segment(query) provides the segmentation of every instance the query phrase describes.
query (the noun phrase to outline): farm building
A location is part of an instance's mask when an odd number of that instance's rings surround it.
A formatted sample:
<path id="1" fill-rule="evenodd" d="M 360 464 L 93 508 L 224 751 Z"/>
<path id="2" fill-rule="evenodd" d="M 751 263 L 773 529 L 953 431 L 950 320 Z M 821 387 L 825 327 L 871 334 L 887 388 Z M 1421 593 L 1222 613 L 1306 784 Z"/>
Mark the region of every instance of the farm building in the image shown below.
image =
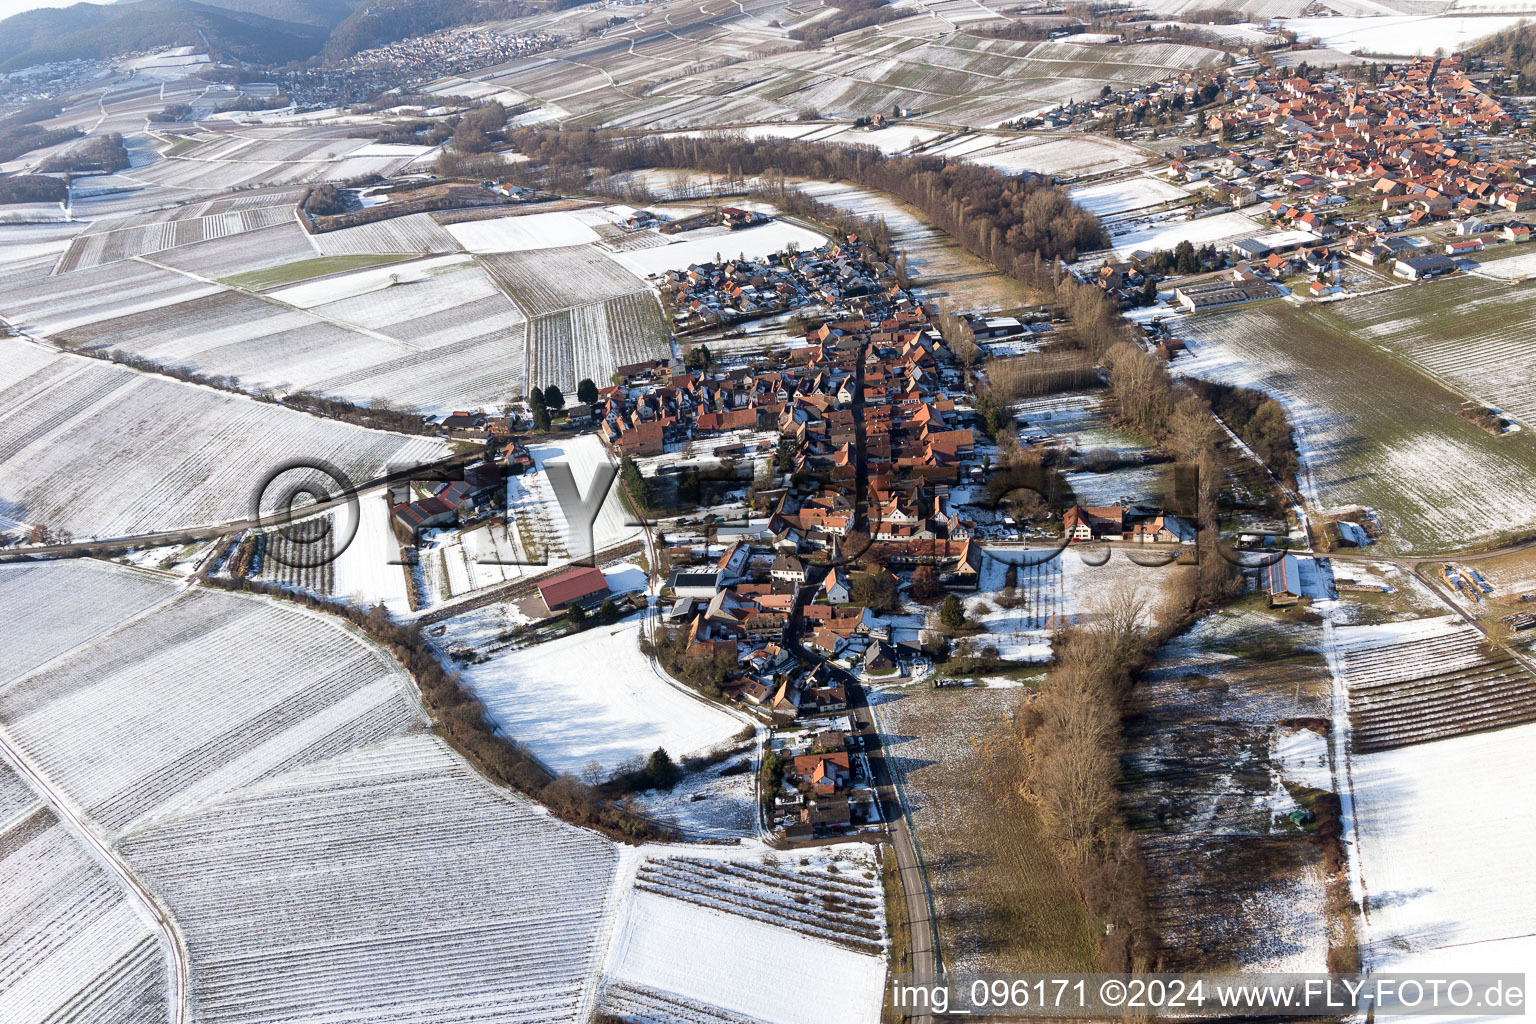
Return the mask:
<path id="1" fill-rule="evenodd" d="M 1419 280 L 1451 272 L 1457 269 L 1457 263 L 1451 257 L 1437 253 L 1426 254 L 1399 258 L 1394 265 L 1393 270 L 1394 275 L 1411 280 Z"/>
<path id="2" fill-rule="evenodd" d="M 1249 274 L 1246 278 L 1235 280 L 1218 280 L 1180 287 L 1174 291 L 1174 299 L 1187 311 L 1192 313 L 1276 297 L 1281 293 L 1273 285 Z"/>
<path id="3" fill-rule="evenodd" d="M 569 570 L 537 585 L 540 594 L 550 612 L 557 612 L 575 604 L 585 603 L 608 594 L 609 590 L 606 579 L 601 570 L 593 566 L 584 566 Z"/>
<path id="4" fill-rule="evenodd" d="M 1123 540 L 1124 528 L 1124 509 L 1118 506 L 1100 507 L 1085 507 L 1075 504 L 1065 512 L 1063 519 L 1063 534 L 1073 542 L 1084 542 L 1094 540 Z"/>
<path id="5" fill-rule="evenodd" d="M 457 521 L 457 508 L 453 502 L 442 496 L 432 496 L 411 503 L 398 506 L 393 510 L 392 523 L 397 537 L 404 543 L 417 543 L 423 530 L 431 528 L 450 525 Z"/>
<path id="6" fill-rule="evenodd" d="M 1264 567 L 1262 571 L 1262 584 L 1272 607 L 1288 606 L 1297 604 L 1303 596 L 1300 578 L 1300 568 L 1298 559 L 1294 555 L 1285 554 L 1279 560 Z"/>

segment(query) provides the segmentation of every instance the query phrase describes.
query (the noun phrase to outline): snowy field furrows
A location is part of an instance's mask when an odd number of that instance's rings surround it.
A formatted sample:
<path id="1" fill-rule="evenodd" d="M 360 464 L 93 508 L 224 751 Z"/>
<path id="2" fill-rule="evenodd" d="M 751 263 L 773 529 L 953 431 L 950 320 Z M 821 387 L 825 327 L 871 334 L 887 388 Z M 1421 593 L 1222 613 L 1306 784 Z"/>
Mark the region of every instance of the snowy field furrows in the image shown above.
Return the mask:
<path id="1" fill-rule="evenodd" d="M 268 299 L 314 311 L 318 315 L 387 335 L 408 349 L 421 350 L 493 337 L 521 347 L 526 318 L 483 269 L 466 256 L 449 256 L 358 271 L 268 292 Z"/>
<path id="2" fill-rule="evenodd" d="M 613 844 L 498 794 L 430 735 L 401 736 L 312 765 L 136 833 L 123 842 L 123 853 L 176 915 L 193 961 L 192 997 L 196 1020 L 213 1024 L 313 1019 L 383 1022 L 542 1022 L 581 1019 L 588 978 L 599 959 L 616 856 Z"/>
<path id="3" fill-rule="evenodd" d="M 212 279 L 219 279 L 314 258 L 315 250 L 303 228 L 290 218 L 287 222 L 267 228 L 248 232 L 230 239 L 219 239 L 179 246 L 175 249 L 157 253 L 152 257 L 156 263 Z"/>
<path id="4" fill-rule="evenodd" d="M 662 747 L 676 760 L 726 741 L 743 727 L 739 720 L 661 678 L 638 646 L 643 612 L 613 626 L 595 626 L 583 632 L 513 651 L 499 652 L 483 663 L 460 667 L 464 682 L 483 701 L 496 725 L 554 771 L 578 774 L 594 762 L 605 775 Z M 450 622 L 448 640 L 452 643 L 455 624 Z"/>
<path id="5" fill-rule="evenodd" d="M 1070 195 L 1074 203 L 1101 217 L 1106 217 L 1188 198 L 1189 193 L 1175 185 L 1161 179 L 1152 177 L 1133 177 L 1122 180 L 1087 186 L 1071 190 Z"/>
<path id="6" fill-rule="evenodd" d="M 883 951 L 883 900 L 878 885 L 850 873 L 801 872 L 743 862 L 672 857 L 647 860 L 638 870 L 634 888 L 782 927 L 877 956 Z"/>
<path id="7" fill-rule="evenodd" d="M 340 749 L 386 736 L 419 720 L 420 715 L 399 684 L 398 669 L 360 642 L 338 643 L 338 628 L 324 618 L 266 601 L 195 590 L 149 616 L 124 624 L 110 635 L 0 689 L 0 719 L 15 743 L 109 835 L 116 835 L 275 774 L 322 759 Z"/>
<path id="8" fill-rule="evenodd" d="M 181 246 L 225 238 L 293 222 L 294 213 L 291 207 L 268 206 L 218 214 L 195 219 L 166 221 L 84 235 L 74 240 L 57 269 L 62 273 L 159 252 Z"/>
<path id="9" fill-rule="evenodd" d="M 161 1024 L 168 1019 L 168 987 L 164 949 L 155 926 L 137 911 L 117 883 L 49 809 L 34 799 L 29 806 L 0 818 L 0 1019 L 9 1024 L 49 1024 L 66 1020 L 80 1024 Z M 0 759 L 0 799 L 17 778 Z"/>
<path id="10" fill-rule="evenodd" d="M 196 525 L 237 521 L 247 517 L 254 490 L 266 473 L 294 458 L 324 458 L 359 483 L 377 476 L 386 466 L 429 461 L 447 452 L 443 442 L 373 431 L 80 357 L 52 354 L 13 339 L 0 342 L 0 510 L 9 518 L 66 530 L 77 536 L 113 537 Z"/>
<path id="11" fill-rule="evenodd" d="M 1193 358 L 1174 363 L 1174 372 L 1267 391 L 1283 403 L 1294 427 L 1302 464 L 1301 492 L 1324 512 L 1358 505 L 1379 510 L 1384 526 L 1383 544 L 1397 553 L 1452 549 L 1526 528 L 1536 497 L 1536 445 L 1527 431 L 1495 438 L 1457 416 L 1461 398 L 1416 370 L 1377 351 L 1336 319 L 1329 305 L 1300 307 L 1273 301 L 1256 307 L 1184 318 L 1180 326 Z M 1433 296 L 1432 287 L 1414 290 Z"/>
<path id="12" fill-rule="evenodd" d="M 618 367 L 649 360 L 669 358 L 671 351 L 668 328 L 658 301 L 650 292 L 636 292 L 595 303 L 537 317 L 529 325 L 529 364 L 526 377 L 538 386 L 557 385 L 565 394 L 574 394 L 580 380 L 609 381 Z"/>
<path id="13" fill-rule="evenodd" d="M 213 1024 L 257 1024 L 304 1020 L 445 1023 L 579 1021 L 587 1017 L 606 940 L 617 853 L 613 844 L 494 788 L 423 727 L 422 715 L 399 665 L 330 618 L 263 598 L 198 588 L 0 689 L 0 726 L 44 778 L 87 816 L 170 913 L 189 953 L 192 1019 Z M 69 1004 L 87 1024 L 162 1024 L 167 986 L 150 924 L 119 909 L 121 901 L 50 848 L 44 872 L 42 840 L 16 838 L 45 822 L 0 766 L 0 981 L 0 1018 L 39 1023 L 78 989 L 88 988 L 98 1002 Z M 55 612 L 99 600 L 68 562 L 36 568 L 66 573 Z M 32 594 L 0 586 L 0 622 Z M 9 956 L 8 942 L 25 943 L 26 956 Z M 138 577 L 131 569 L 103 566 L 108 573 Z"/>
<path id="14" fill-rule="evenodd" d="M 596 303 L 622 295 L 645 291 L 645 283 L 596 246 L 576 245 L 519 253 L 505 253 L 482 256 L 480 260 L 498 282 L 507 289 L 529 318 Z"/>
<path id="15" fill-rule="evenodd" d="M 667 1022 L 758 1020 L 770 1024 L 871 1024 L 879 1018 L 885 975 L 883 958 L 860 953 L 771 924 L 651 892 L 632 891 L 610 949 L 604 990 L 614 995 L 602 1005 L 611 1009 L 641 995 L 677 1008 L 645 1019 Z M 763 969 L 765 964 L 784 965 L 786 970 Z"/>
<path id="16" fill-rule="evenodd" d="M 310 235 L 313 246 L 324 256 L 335 256 L 386 253 L 445 253 L 457 251 L 460 247 L 458 242 L 426 213 L 418 213 Z"/>
<path id="17" fill-rule="evenodd" d="M 170 271 L 133 260 L 55 277 L 7 289 L 0 299 L 0 315 L 24 333 L 47 335 L 102 321 L 147 312 L 214 293 L 219 287 Z"/>
<path id="18" fill-rule="evenodd" d="M 1536 428 L 1536 310 L 1530 287 L 1509 287 L 1506 276 L 1494 281 L 1465 277 L 1436 283 L 1433 289 L 1396 288 L 1338 304 L 1334 310 L 1341 322 L 1358 331 L 1360 336 L 1409 358 L 1454 387 L 1505 411 Z M 1458 314 L 1449 321 L 1436 313 L 1452 305 Z M 1499 265 L 1491 262 L 1483 267 L 1484 273 Z"/>
<path id="19" fill-rule="evenodd" d="M 446 231 L 466 250 L 473 253 L 503 253 L 582 245 L 598 241 L 601 236 L 594 227 L 570 213 L 563 212 L 537 213 L 464 222 L 447 226 Z"/>
<path id="20" fill-rule="evenodd" d="M 758 259 L 784 250 L 792 243 L 806 251 L 825 244 L 826 239 L 818 233 L 781 220 L 775 220 L 765 224 L 734 231 L 724 226 L 695 229 L 670 236 L 671 244 L 613 253 L 612 259 L 641 278 L 671 270 L 684 269 L 694 264 L 744 256 L 749 259 Z"/>
<path id="21" fill-rule="evenodd" d="M 1353 750 L 1361 754 L 1509 726 L 1536 719 L 1536 678 L 1508 654 L 1490 652 L 1480 631 L 1454 618 L 1410 622 L 1399 627 L 1346 627 L 1336 630 L 1339 666 L 1348 688 Z"/>
<path id="22" fill-rule="evenodd" d="M 4 666 L 0 671 L 0 685 L 26 673 L 111 629 L 123 620 L 169 599 L 178 591 L 175 582 L 166 577 L 121 569 L 96 560 L 73 559 L 50 563 L 0 565 L 0 607 L 6 610 L 0 618 L 0 648 L 6 652 Z M 56 614 L 60 602 L 71 603 L 73 596 L 90 593 L 92 601 L 81 603 L 68 617 Z"/>

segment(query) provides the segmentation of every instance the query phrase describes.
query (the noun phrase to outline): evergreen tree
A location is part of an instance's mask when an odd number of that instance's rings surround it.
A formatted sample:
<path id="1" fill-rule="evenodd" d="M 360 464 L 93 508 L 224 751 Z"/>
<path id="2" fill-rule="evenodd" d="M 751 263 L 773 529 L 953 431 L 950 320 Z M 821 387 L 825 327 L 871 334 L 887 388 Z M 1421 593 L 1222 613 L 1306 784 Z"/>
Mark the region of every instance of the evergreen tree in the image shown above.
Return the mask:
<path id="1" fill-rule="evenodd" d="M 599 396 L 599 390 L 595 382 L 588 378 L 583 378 L 579 383 L 577 389 L 577 397 L 579 402 L 590 405 L 596 402 Z"/>
<path id="2" fill-rule="evenodd" d="M 963 628 L 966 621 L 963 607 L 957 597 L 953 594 L 948 594 L 941 605 L 939 615 L 941 624 L 947 629 L 953 631 Z"/>
<path id="3" fill-rule="evenodd" d="M 554 411 L 563 410 L 565 403 L 564 396 L 556 384 L 550 384 L 543 390 L 542 397 L 544 403 L 547 408 Z"/>

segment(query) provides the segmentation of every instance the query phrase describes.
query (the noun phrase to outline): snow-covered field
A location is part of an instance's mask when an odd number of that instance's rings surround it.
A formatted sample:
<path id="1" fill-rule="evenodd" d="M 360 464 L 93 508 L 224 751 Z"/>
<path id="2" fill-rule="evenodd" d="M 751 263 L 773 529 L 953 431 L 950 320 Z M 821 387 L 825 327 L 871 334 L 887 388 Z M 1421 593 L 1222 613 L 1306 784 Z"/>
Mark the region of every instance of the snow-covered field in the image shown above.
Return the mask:
<path id="1" fill-rule="evenodd" d="M 172 915 L 191 961 L 191 1019 L 241 1024 L 313 1017 L 441 1022 L 488 1019 L 535 1022 L 586 1019 L 604 952 L 617 855 L 613 844 L 490 786 L 427 730 L 405 673 L 387 656 L 327 616 L 256 597 L 181 587 L 175 579 L 97 563 L 66 562 L 0 570 L 0 641 L 37 631 L 29 660 L 39 667 L 0 686 L 0 731 L 91 823 Z M 166 986 L 145 987 L 159 969 L 143 921 L 115 910 L 116 898 L 62 849 L 45 864 L 40 839 L 0 861 L 26 869 L 26 887 L 0 886 L 0 942 L 47 927 L 49 907 L 76 905 L 77 920 L 62 918 L 34 962 L 0 961 L 0 977 L 13 970 L 29 975 L 0 990 L 6 1020 L 34 1020 L 78 983 L 103 996 L 101 1006 L 77 1019 L 153 1024 Z M 8 821 L 27 807 L 0 771 L 0 816 Z M 22 614 L 46 600 L 52 619 Z M 136 614 L 147 600 L 173 598 L 147 614 Z M 102 613 L 103 597 L 124 596 Z M 105 978 L 115 959 L 119 983 Z M 48 941 L 68 952 L 48 956 Z M 28 892 L 39 901 L 9 902 Z"/>
<path id="2" fill-rule="evenodd" d="M 626 252 L 614 252 L 611 257 L 641 278 L 675 269 L 684 269 L 695 263 L 715 261 L 716 257 L 731 258 L 743 255 L 750 259 L 782 251 L 792 242 L 804 250 L 813 249 L 825 243 L 826 239 L 817 233 L 779 219 L 765 224 L 733 231 L 723 226 L 695 229 L 668 236 L 670 244 Z"/>
<path id="3" fill-rule="evenodd" d="M 824 935 L 849 934 L 848 928 L 825 928 L 831 907 L 816 904 L 830 892 L 870 907 L 859 931 L 873 923 L 879 935 L 880 891 L 867 866 L 845 860 L 837 872 L 795 867 L 787 868 L 714 858 L 717 868 L 706 861 L 648 860 L 638 866 L 637 878 L 619 912 L 605 974 L 603 1005 L 621 1014 L 642 1013 L 647 1021 L 677 1022 L 735 1016 L 768 1024 L 873 1024 L 880 1016 L 885 975 L 884 958 L 830 941 Z M 823 925 L 792 923 L 797 917 Z"/>
<path id="4" fill-rule="evenodd" d="M 644 612 L 613 625 L 595 625 L 581 633 L 495 655 L 482 664 L 466 665 L 459 669 L 466 685 L 485 703 L 498 728 L 521 743 L 553 771 L 579 774 L 593 761 L 607 774 L 635 757 L 643 759 L 662 746 L 675 759 L 721 744 L 742 728 L 743 722 L 667 681 L 638 648 Z"/>
<path id="5" fill-rule="evenodd" d="M 144 374 L 97 360 L 58 354 L 16 339 L 0 341 L 0 516 L 85 536 L 115 537 L 180 527 L 238 521 L 248 516 L 255 489 L 267 472 L 298 458 L 323 458 L 359 483 L 373 477 L 386 467 L 433 460 L 448 451 L 443 442 L 364 429 L 201 387 Z"/>
<path id="6" fill-rule="evenodd" d="M 1076 204 L 1102 217 L 1180 200 L 1189 197 L 1186 191 L 1162 179 L 1143 176 L 1087 186 L 1071 190 L 1070 196 Z"/>
<path id="7" fill-rule="evenodd" d="M 156 1024 L 168 1018 L 168 980 L 162 936 L 85 847 L 0 758 L 0 1018 L 10 1024 L 37 1024 L 64 1019 L 90 1024 Z"/>
<path id="8" fill-rule="evenodd" d="M 1233 240 L 1263 233 L 1264 227 L 1252 218 L 1237 211 L 1188 220 L 1183 218 L 1165 219 L 1154 219 L 1129 223 L 1124 230 L 1112 234 L 1111 240 L 1116 256 L 1123 257 L 1136 250 L 1173 250 L 1180 241 L 1188 240 L 1196 246 Z"/>
<path id="9" fill-rule="evenodd" d="M 449 225 L 446 229 L 467 251 L 474 253 L 492 253 L 522 251 L 585 244 L 598 241 L 600 237 L 591 225 L 569 212 L 550 212 L 472 221 Z"/>
<path id="10" fill-rule="evenodd" d="M 1529 806 L 1529 752 L 1536 739 L 1536 727 L 1528 725 L 1354 757 L 1351 768 L 1358 847 L 1356 867 L 1368 903 L 1365 915 L 1366 965 L 1374 971 L 1529 971 L 1536 948 L 1536 878 L 1529 869 L 1528 852 L 1536 842 Z"/>
<path id="11" fill-rule="evenodd" d="M 1442 50 L 1448 53 L 1466 48 L 1470 43 L 1509 28 L 1526 19 L 1529 15 L 1480 16 L 1470 17 L 1448 13 L 1429 16 L 1400 15 L 1392 14 L 1370 17 L 1291 18 L 1283 23 L 1285 28 L 1296 32 L 1301 40 L 1315 40 L 1325 46 L 1351 53 L 1384 54 L 1398 56 L 1426 56 Z M 1509 10 L 1509 5 L 1500 4 L 1497 9 L 1501 14 Z"/>

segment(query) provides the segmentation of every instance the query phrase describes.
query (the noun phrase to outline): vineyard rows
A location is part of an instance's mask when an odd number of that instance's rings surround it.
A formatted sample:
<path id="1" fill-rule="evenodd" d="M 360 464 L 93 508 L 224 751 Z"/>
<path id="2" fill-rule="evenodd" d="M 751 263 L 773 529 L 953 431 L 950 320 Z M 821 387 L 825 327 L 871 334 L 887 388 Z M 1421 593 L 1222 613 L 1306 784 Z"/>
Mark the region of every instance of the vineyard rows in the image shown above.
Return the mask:
<path id="1" fill-rule="evenodd" d="M 162 1024 L 168 1018 L 168 988 L 164 951 L 158 933 L 77 838 L 0 762 L 0 807 L 12 807 L 18 789 L 30 799 L 18 810 L 0 815 L 0 922 L 0 1019 L 10 1024 L 44 1024 L 65 1019 L 86 1024 Z"/>
<path id="2" fill-rule="evenodd" d="M 459 248 L 458 242 L 427 214 L 417 213 L 311 235 L 314 246 L 324 256 L 334 256 L 385 253 L 429 254 L 456 252 Z"/>
<path id="3" fill-rule="evenodd" d="M 194 588 L 146 615 L 135 615 L 135 602 L 114 603 L 117 627 L 96 610 L 117 581 L 152 577 L 107 563 L 65 563 L 0 570 L 0 639 L 23 604 L 48 594 L 53 614 L 68 625 L 48 631 L 49 645 L 30 656 L 42 666 L 0 688 L 0 726 L 51 783 L 81 809 L 173 916 L 190 958 L 192 1019 L 211 1024 L 257 1024 L 300 1019 L 537 1022 L 585 1019 L 600 959 L 617 857 L 613 844 L 496 790 L 426 730 L 407 678 L 395 663 L 328 617 L 262 598 Z M 26 793 L 0 767 L 0 886 L 1 920 L 23 923 L 0 936 L 0 954 L 17 941 L 27 955 L 0 955 L 0 1016 L 7 1021 L 40 1021 L 70 997 L 75 980 L 99 1000 L 69 1005 L 88 1024 L 161 1024 L 167 988 L 153 932 L 88 872 L 16 830 L 43 824 Z M 48 942 L 58 943 L 68 955 L 48 956 Z M 34 572 L 58 573 L 46 587 Z"/>
<path id="4" fill-rule="evenodd" d="M 226 237 L 293 222 L 292 208 L 277 206 L 266 206 L 222 213 L 196 219 L 154 222 L 146 225 L 84 235 L 74 241 L 58 267 L 60 273 L 92 267 L 137 256 L 157 253 L 177 247 Z"/>
<path id="5" fill-rule="evenodd" d="M 336 738 L 360 727 L 383 735 L 412 723 L 420 716 L 398 682 L 397 670 L 378 653 L 355 642 L 338 644 L 337 629 L 322 617 L 209 591 L 191 591 L 147 617 L 119 626 L 109 643 L 92 643 L 0 690 L 0 717 L 16 743 L 95 820 L 101 831 L 115 836 L 265 777 L 323 759 L 336 751 Z"/>
<path id="6" fill-rule="evenodd" d="M 644 1001 L 660 1011 L 654 1021 L 736 1021 L 742 1016 L 771 1024 L 848 1024 L 878 1020 L 885 978 L 885 960 L 763 919 L 727 911 L 643 889 L 639 880 L 630 892 L 610 950 L 601 1005 L 609 1008 Z M 792 964 L 790 971 L 774 968 Z"/>
<path id="7" fill-rule="evenodd" d="M 258 578 L 303 590 L 322 596 L 334 594 L 335 574 L 334 556 L 338 525 L 334 514 L 290 524 L 286 529 L 265 532 L 260 572 Z"/>
<path id="8" fill-rule="evenodd" d="M 1481 633 L 1471 626 L 1457 626 L 1442 632 L 1387 642 L 1345 647 L 1338 657 L 1348 687 L 1354 751 L 1363 753 L 1445 738 L 1536 720 L 1536 678 L 1508 654 L 1490 654 Z"/>
<path id="9" fill-rule="evenodd" d="M 0 672 L 0 685 L 42 665 L 55 656 L 105 632 L 124 617 L 130 617 L 176 595 L 176 584 L 164 577 L 141 572 L 123 570 L 99 561 L 81 559 L 37 564 L 19 563 L 0 565 L 0 606 L 6 613 L 0 617 L 0 648 L 6 652 L 4 667 Z M 56 613 L 60 602 L 68 602 L 76 594 L 91 594 L 93 600 L 78 603 L 67 617 Z"/>
<path id="10" fill-rule="evenodd" d="M 373 431 L 75 356 L 50 354 L 14 340 L 0 342 L 0 498 L 14 517 L 85 536 L 118 536 L 243 519 L 262 475 L 296 453 L 327 459 L 357 483 L 376 477 L 385 467 L 432 460 L 446 449 L 441 442 Z"/>
<path id="11" fill-rule="evenodd" d="M 639 292 L 538 317 L 530 324 L 530 348 L 532 363 L 527 377 L 536 385 L 556 384 L 564 393 L 573 394 L 580 380 L 609 381 L 617 367 L 652 359 L 666 359 L 671 353 L 669 334 L 659 303 L 650 292 Z"/>
<path id="12" fill-rule="evenodd" d="M 536 1022 L 580 1019 L 587 979 L 596 966 L 616 857 L 612 844 L 505 797 L 488 786 L 432 736 L 396 736 L 278 777 L 219 802 L 140 830 L 123 842 L 123 853 L 175 914 L 193 961 L 193 1000 L 198 1021 L 219 1024 L 298 1019 Z"/>
<path id="13" fill-rule="evenodd" d="M 216 280 L 314 258 L 316 253 L 307 234 L 297 222 L 291 219 L 279 225 L 249 232 L 226 239 L 218 239 L 181 246 L 175 249 L 155 254 L 154 262 Z"/>
<path id="14" fill-rule="evenodd" d="M 506 288 L 529 317 L 535 317 L 646 290 L 645 283 L 591 244 L 524 252 L 501 253 L 477 257 L 497 281 Z"/>
<path id="15" fill-rule="evenodd" d="M 882 949 L 882 900 L 877 886 L 855 876 L 789 871 L 738 863 L 678 857 L 645 861 L 636 876 L 636 888 L 778 925 L 859 951 L 878 955 Z"/>
<path id="16" fill-rule="evenodd" d="M 7 289 L 0 297 L 0 314 L 18 328 L 30 334 L 53 335 L 81 326 L 135 314 L 153 311 L 215 292 L 219 287 L 137 261 L 125 261 L 101 267 L 57 276 Z"/>

